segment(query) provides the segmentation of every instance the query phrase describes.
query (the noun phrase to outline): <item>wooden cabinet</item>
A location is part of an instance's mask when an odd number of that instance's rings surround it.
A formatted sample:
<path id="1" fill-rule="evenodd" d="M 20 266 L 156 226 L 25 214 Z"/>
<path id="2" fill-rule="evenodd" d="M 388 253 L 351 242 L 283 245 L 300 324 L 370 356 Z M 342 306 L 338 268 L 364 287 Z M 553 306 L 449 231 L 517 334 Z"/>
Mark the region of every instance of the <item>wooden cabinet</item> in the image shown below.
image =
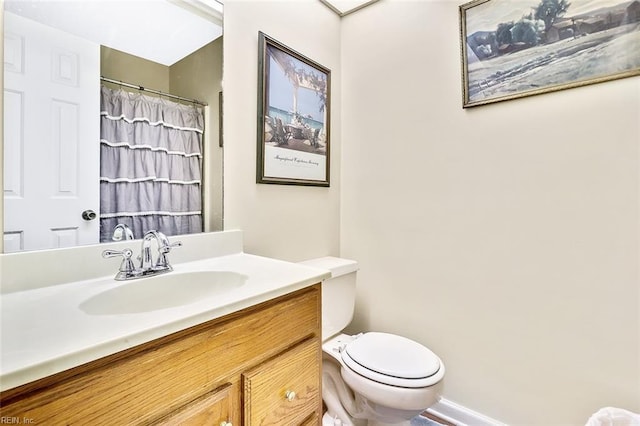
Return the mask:
<path id="1" fill-rule="evenodd" d="M 34 424 L 58 425 L 115 424 L 138 425 L 234 425 L 319 425 L 322 412 L 321 387 L 320 284 L 293 293 L 78 367 L 4 392 L 0 396 L 0 416 L 32 420 Z"/>
<path id="2" fill-rule="evenodd" d="M 243 374 L 244 392 L 244 417 L 247 424 L 274 425 L 294 425 L 299 424 L 313 412 L 318 401 L 321 397 L 317 383 L 315 368 L 308 368 L 316 363 L 317 350 L 313 341 L 307 340 L 297 346 L 273 359 L 254 368 Z"/>

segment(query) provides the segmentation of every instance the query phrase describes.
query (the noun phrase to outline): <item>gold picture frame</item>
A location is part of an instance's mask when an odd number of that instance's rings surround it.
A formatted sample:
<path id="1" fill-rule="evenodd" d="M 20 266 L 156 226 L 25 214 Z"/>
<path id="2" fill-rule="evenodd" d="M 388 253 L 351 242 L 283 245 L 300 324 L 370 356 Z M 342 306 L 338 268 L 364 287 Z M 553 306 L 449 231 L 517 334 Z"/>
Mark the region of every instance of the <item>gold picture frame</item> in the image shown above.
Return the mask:
<path id="1" fill-rule="evenodd" d="M 586 0 L 533 0 L 529 2 L 509 0 L 475 0 L 459 6 L 462 70 L 463 108 L 471 107 L 618 79 L 640 75 L 640 0 L 602 2 L 597 5 Z"/>

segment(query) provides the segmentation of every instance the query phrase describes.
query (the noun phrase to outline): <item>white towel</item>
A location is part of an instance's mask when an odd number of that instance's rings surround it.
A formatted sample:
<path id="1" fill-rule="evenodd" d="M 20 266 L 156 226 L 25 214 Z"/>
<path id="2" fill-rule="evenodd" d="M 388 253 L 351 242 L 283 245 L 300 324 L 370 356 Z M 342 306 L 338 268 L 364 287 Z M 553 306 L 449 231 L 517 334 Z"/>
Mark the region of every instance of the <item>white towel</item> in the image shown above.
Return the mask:
<path id="1" fill-rule="evenodd" d="M 611 407 L 605 407 L 593 414 L 589 419 L 585 426 L 640 426 L 640 414 L 634 413 L 623 409 Z"/>

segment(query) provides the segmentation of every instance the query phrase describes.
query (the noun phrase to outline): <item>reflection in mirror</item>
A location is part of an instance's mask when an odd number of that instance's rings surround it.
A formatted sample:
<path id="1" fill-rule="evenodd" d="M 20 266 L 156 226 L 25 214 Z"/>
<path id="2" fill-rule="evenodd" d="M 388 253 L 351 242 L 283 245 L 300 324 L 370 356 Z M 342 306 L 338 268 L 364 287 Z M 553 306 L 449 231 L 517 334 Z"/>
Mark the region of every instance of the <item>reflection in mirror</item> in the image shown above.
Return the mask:
<path id="1" fill-rule="evenodd" d="M 147 229 L 159 229 L 167 235 L 222 230 L 222 152 L 218 143 L 219 109 L 218 96 L 221 91 L 222 67 L 221 6 L 213 0 L 151 0 L 122 2 L 117 0 L 73 1 L 4 0 L 5 69 L 4 78 L 4 251 L 37 250 L 141 237 Z M 195 100 L 208 105 L 202 108 Z"/>

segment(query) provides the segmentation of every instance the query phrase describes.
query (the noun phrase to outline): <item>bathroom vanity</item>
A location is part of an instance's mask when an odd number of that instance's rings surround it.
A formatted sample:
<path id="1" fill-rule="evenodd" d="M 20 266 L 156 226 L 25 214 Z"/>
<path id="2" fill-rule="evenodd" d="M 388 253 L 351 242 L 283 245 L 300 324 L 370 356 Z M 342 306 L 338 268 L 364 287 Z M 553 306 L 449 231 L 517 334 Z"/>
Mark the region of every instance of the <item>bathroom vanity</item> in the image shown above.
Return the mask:
<path id="1" fill-rule="evenodd" d="M 326 271 L 241 253 L 235 253 L 174 266 L 176 281 L 196 272 L 200 278 L 205 274 L 233 273 L 245 277 L 244 282 L 212 296 L 202 295 L 201 300 L 181 302 L 174 306 L 127 312 L 108 312 L 103 294 L 129 294 L 112 291 L 145 282 L 114 283 L 104 278 L 59 286 L 44 298 L 51 309 L 46 318 L 28 325 L 40 330 L 25 329 L 21 339 L 18 331 L 3 335 L 1 413 L 3 418 L 19 419 L 21 423 L 46 424 L 95 424 L 256 425 L 318 425 L 322 414 L 321 379 L 321 281 L 329 275 Z M 22 309 L 38 309 L 36 293 L 51 291 L 50 287 L 2 294 L 3 320 L 25 325 L 26 317 L 20 317 Z M 100 309 L 88 308 L 87 301 L 101 301 Z M 34 334 L 41 333 L 44 344 L 32 341 Z M 44 336 L 57 330 L 59 334 L 52 339 Z M 72 310 L 57 316 L 55 310 Z M 48 347 L 51 342 L 59 342 L 56 348 Z"/>

